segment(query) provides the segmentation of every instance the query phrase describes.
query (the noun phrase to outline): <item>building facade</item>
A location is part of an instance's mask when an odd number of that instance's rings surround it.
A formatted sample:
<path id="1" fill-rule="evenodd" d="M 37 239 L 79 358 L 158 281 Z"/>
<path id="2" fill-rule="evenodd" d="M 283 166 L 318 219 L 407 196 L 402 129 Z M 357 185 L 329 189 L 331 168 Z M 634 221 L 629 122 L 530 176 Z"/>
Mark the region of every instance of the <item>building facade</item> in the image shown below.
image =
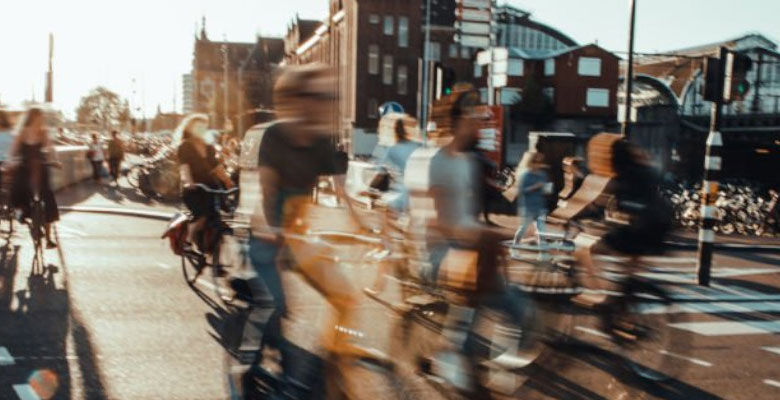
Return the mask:
<path id="1" fill-rule="evenodd" d="M 282 62 L 284 54 L 284 39 L 258 37 L 254 43 L 246 43 L 215 41 L 209 40 L 204 24 L 199 36 L 195 38 L 191 79 L 192 100 L 191 111 L 209 114 L 212 126 L 233 131 L 240 125 L 249 128 L 238 120 L 243 120 L 246 114 L 258 109 L 270 109 L 272 105 L 273 74 L 277 66 Z"/>

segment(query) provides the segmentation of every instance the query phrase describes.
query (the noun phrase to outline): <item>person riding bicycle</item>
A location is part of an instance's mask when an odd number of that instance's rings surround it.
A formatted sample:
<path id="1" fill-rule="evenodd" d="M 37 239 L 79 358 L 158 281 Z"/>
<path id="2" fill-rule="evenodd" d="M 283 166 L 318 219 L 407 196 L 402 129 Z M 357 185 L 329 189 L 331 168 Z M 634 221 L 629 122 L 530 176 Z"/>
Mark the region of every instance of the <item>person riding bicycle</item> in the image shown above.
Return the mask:
<path id="1" fill-rule="evenodd" d="M 459 382 L 449 382 L 463 390 L 475 391 L 475 376 L 469 331 L 474 310 L 483 307 L 493 307 L 505 310 L 510 314 L 518 317 L 522 315 L 522 301 L 514 297 L 507 288 L 499 269 L 500 242 L 511 236 L 478 221 L 478 189 L 481 185 L 478 162 L 471 151 L 479 137 L 478 132 L 479 121 L 489 116 L 481 106 L 478 92 L 469 88 L 454 92 L 455 98 L 450 113 L 453 138 L 431 159 L 429 174 L 430 195 L 433 199 L 436 215 L 429 241 L 432 268 L 428 277 L 433 283 L 454 276 L 448 269 L 465 262 L 475 264 L 468 267 L 474 269 L 475 285 L 464 303 L 450 306 L 442 337 L 448 338 L 450 348 L 443 350 L 433 357 L 432 364 L 441 368 L 456 368 Z M 452 365 L 469 365 L 467 372 Z M 452 285 L 450 281 L 443 285 Z M 442 271 L 447 273 L 440 277 Z"/>
<path id="2" fill-rule="evenodd" d="M 52 164 L 47 160 L 51 157 L 56 160 L 56 154 L 53 150 L 45 120 L 44 111 L 40 108 L 32 107 L 25 113 L 16 129 L 15 139 L 12 145 L 10 156 L 10 162 L 15 168 L 11 201 L 13 207 L 21 211 L 21 220 L 25 220 L 31 217 L 32 203 L 36 193 L 43 202 L 45 235 L 48 249 L 56 248 L 57 244 L 51 238 L 51 224 L 59 220 L 59 213 L 55 197 L 50 185 L 48 169 L 49 164 L 58 165 L 55 160 Z"/>
<path id="3" fill-rule="evenodd" d="M 616 182 L 614 194 L 618 211 L 625 216 L 626 223 L 612 227 L 600 238 L 580 234 L 575 240 L 576 249 L 574 255 L 576 260 L 585 270 L 589 277 L 588 285 L 598 287 L 597 279 L 592 257 L 593 253 L 616 252 L 630 257 L 629 267 L 637 267 L 640 256 L 663 253 L 664 249 L 664 239 L 672 226 L 673 210 L 662 194 L 660 187 L 662 180 L 660 173 L 651 166 L 648 156 L 637 146 L 623 139 L 613 141 L 611 148 L 611 160 Z M 606 300 L 606 295 L 585 292 L 575 297 L 576 301 L 586 304 L 598 304 Z M 605 159 L 594 154 L 588 154 L 589 160 Z M 600 151 L 598 147 L 591 146 L 589 152 Z"/>
<path id="4" fill-rule="evenodd" d="M 408 207 L 408 193 L 403 184 L 403 178 L 405 171 L 407 162 L 412 153 L 421 146 L 421 143 L 415 141 L 410 138 L 409 125 L 416 124 L 416 120 L 405 114 L 396 120 L 394 128 L 396 136 L 396 142 L 386 151 L 384 155 L 377 163 L 391 171 L 393 178 L 390 184 L 390 189 L 400 192 L 400 196 L 387 205 L 393 210 L 399 212 L 405 211 Z"/>
<path id="5" fill-rule="evenodd" d="M 279 120 L 266 129 L 259 147 L 259 177 L 262 190 L 262 201 L 251 217 L 250 262 L 274 300 L 275 309 L 263 330 L 263 346 L 273 346 L 282 354 L 282 371 L 289 371 L 292 359 L 281 331 L 281 318 L 286 315 L 287 307 L 277 259 L 283 246 L 288 248 L 296 269 L 335 308 L 336 315 L 325 334 L 323 346 L 330 354 L 361 358 L 379 358 L 379 353 L 353 343 L 354 316 L 358 298 L 346 276 L 329 262 L 324 262 L 312 246 L 289 239 L 289 235 L 306 235 L 310 221 L 306 213 L 311 205 L 311 194 L 320 176 L 331 175 L 335 177 L 337 193 L 345 202 L 353 217 L 357 217 L 343 189 L 346 164 L 334 147 L 332 106 L 336 98 L 331 71 L 323 66 L 312 65 L 303 67 L 288 67 L 282 71 L 274 87 L 274 103 Z M 255 286 L 256 281 L 249 281 L 255 293 L 264 289 Z M 258 362 L 263 355 L 258 351 Z"/>
<path id="6" fill-rule="evenodd" d="M 192 114 L 181 121 L 175 132 L 175 138 L 179 138 L 181 142 L 178 147 L 177 154 L 182 186 L 182 199 L 192 214 L 193 220 L 188 228 L 187 241 L 189 245 L 197 244 L 199 248 L 204 249 L 199 237 L 204 228 L 206 221 L 210 218 L 215 216 L 219 213 L 215 208 L 214 195 L 193 185 L 202 184 L 213 189 L 230 188 L 234 185 L 217 159 L 215 148 L 207 143 L 204 139 L 208 126 L 208 117 L 203 114 Z"/>

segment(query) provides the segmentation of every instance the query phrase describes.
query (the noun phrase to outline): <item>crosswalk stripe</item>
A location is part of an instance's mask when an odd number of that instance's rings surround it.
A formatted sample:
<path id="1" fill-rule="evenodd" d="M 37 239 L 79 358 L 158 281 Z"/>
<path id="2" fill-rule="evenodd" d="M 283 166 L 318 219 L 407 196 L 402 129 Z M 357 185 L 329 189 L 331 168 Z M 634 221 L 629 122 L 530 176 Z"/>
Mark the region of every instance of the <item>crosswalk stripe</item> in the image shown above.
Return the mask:
<path id="1" fill-rule="evenodd" d="M 765 379 L 763 382 L 768 385 L 780 388 L 780 382 L 773 380 L 769 379 Z"/>
<path id="2" fill-rule="evenodd" d="M 39 396 L 34 390 L 31 385 L 27 384 L 18 384 L 13 386 L 13 388 L 20 400 L 42 400 Z"/>
<path id="3" fill-rule="evenodd" d="M 0 366 L 14 365 L 15 364 L 15 360 L 6 347 L 0 347 Z"/>
<path id="4" fill-rule="evenodd" d="M 643 314 L 658 314 L 669 313 L 673 314 L 702 313 L 709 314 L 732 313 L 772 312 L 780 312 L 780 302 L 765 302 L 761 301 L 733 303 L 716 301 L 717 302 L 676 302 L 673 307 L 669 307 L 659 304 L 647 304 L 644 308 L 639 311 Z"/>
<path id="5" fill-rule="evenodd" d="M 715 322 L 693 322 L 669 324 L 669 326 L 676 328 L 693 332 L 700 335 L 709 336 L 744 335 L 755 334 L 761 334 L 780 333 L 780 321 L 744 321 L 740 322 L 734 321 L 719 321 Z"/>
<path id="6" fill-rule="evenodd" d="M 710 367 L 714 364 L 703 360 L 682 355 L 667 351 L 668 350 L 660 350 L 660 353 L 672 357 L 688 361 L 694 364 L 705 367 Z"/>
<path id="7" fill-rule="evenodd" d="M 780 347 L 762 347 L 763 350 L 774 353 L 780 355 Z"/>

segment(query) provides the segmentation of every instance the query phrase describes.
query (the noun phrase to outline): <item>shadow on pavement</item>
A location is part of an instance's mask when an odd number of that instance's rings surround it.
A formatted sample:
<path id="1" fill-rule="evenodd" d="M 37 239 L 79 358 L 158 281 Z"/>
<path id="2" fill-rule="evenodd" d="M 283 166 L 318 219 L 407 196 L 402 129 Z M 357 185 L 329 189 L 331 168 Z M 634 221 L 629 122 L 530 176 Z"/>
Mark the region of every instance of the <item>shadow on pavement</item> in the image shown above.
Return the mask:
<path id="1" fill-rule="evenodd" d="M 30 384 L 27 390 L 33 390 L 41 398 L 68 399 L 77 397 L 88 399 L 102 399 L 107 397 L 88 330 L 84 327 L 77 314 L 72 311 L 67 280 L 56 275 L 64 273 L 64 261 L 60 252 L 63 268 L 48 263 L 41 273 L 30 274 L 26 280 L 27 287 L 12 287 L 15 275 L 30 268 L 20 268 L 20 263 L 29 262 L 20 256 L 20 246 L 9 243 L 0 249 L 0 276 L 4 285 L 0 288 L 0 345 L 6 349 L 13 359 L 10 365 L 0 365 L 0 398 L 18 398 L 14 385 Z M 77 388 L 70 385 L 75 382 L 79 382 Z M 73 343 L 68 342 L 69 332 Z M 22 281 L 16 277 L 17 283 Z"/>
<path id="2" fill-rule="evenodd" d="M 621 385 L 612 385 L 607 398 L 643 399 L 648 398 L 657 398 L 671 400 L 710 400 L 721 399 L 718 396 L 671 377 L 665 381 L 655 382 L 642 379 L 626 368 L 622 356 L 579 340 L 573 339 L 570 343 L 556 345 L 556 350 L 565 354 L 573 359 L 584 363 L 610 374 Z M 556 375 L 553 371 L 536 383 L 536 389 L 555 398 L 590 399 L 600 399 L 603 398 L 578 387 L 564 378 Z M 575 391 L 580 397 L 570 394 L 571 389 Z"/>
<path id="3" fill-rule="evenodd" d="M 758 252 L 731 252 L 724 255 L 728 255 L 727 256 L 761 264 L 767 266 L 780 267 L 780 258 L 776 255 L 772 256 Z"/>

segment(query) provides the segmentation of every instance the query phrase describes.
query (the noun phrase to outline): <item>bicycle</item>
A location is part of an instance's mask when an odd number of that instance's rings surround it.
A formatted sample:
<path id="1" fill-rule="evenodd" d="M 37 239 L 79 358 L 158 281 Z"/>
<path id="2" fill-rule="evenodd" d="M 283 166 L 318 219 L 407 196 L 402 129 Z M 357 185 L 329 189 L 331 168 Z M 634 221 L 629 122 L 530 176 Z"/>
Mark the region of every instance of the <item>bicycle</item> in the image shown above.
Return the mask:
<path id="1" fill-rule="evenodd" d="M 518 257 L 518 253 L 513 253 L 512 260 L 523 262 L 526 267 L 526 284 L 524 290 L 538 294 L 555 295 L 546 300 L 565 304 L 571 308 L 572 318 L 569 322 L 572 335 L 565 339 L 572 339 L 574 331 L 606 339 L 616 354 L 620 356 L 625 366 L 636 376 L 651 382 L 660 382 L 676 376 L 683 369 L 687 367 L 681 360 L 690 349 L 690 335 L 672 326 L 686 322 L 688 316 L 675 306 L 672 296 L 660 284 L 640 275 L 638 265 L 633 265 L 624 259 L 617 259 L 618 268 L 611 267 L 605 268 L 601 278 L 612 286 L 606 301 L 598 305 L 588 305 L 572 300 L 574 295 L 586 291 L 583 286 L 572 254 L 574 247 L 568 238 L 572 236 L 572 229 L 567 224 L 564 234 L 557 236 L 564 245 L 546 262 L 532 263 L 529 272 L 529 257 Z M 528 277 L 537 277 L 544 272 L 555 273 L 562 284 L 552 288 L 529 281 Z M 505 241 L 503 245 L 513 251 L 549 251 L 540 247 L 535 248 Z M 577 234 L 582 234 L 583 226 L 576 223 Z M 567 287 L 573 290 L 560 290 Z"/>
<path id="2" fill-rule="evenodd" d="M 358 398 L 370 398 L 368 391 L 376 395 L 394 393 L 396 398 L 405 399 L 414 398 L 414 392 L 405 390 L 406 385 L 402 377 L 396 374 L 395 367 L 377 359 L 366 358 L 352 359 L 326 352 L 325 357 L 320 359 L 301 349 L 296 349 L 296 362 L 305 364 L 307 368 L 295 368 L 291 371 L 285 371 L 278 365 L 280 356 L 263 347 L 263 331 L 259 326 L 264 325 L 273 310 L 273 301 L 261 292 L 242 296 L 242 301 L 233 302 L 228 308 L 229 314 L 224 341 L 227 348 L 225 366 L 227 373 L 231 399 L 330 399 L 351 398 L 344 387 L 347 378 L 344 374 L 348 372 L 353 380 L 359 375 L 361 388 L 350 388 L 359 392 Z M 282 235 L 287 243 L 295 242 L 310 247 L 323 262 L 342 263 L 353 261 L 362 262 L 362 258 L 354 261 L 339 255 L 345 246 L 364 245 L 374 248 L 381 242 L 375 237 L 336 231 L 317 231 L 304 234 L 294 234 L 286 233 Z M 237 227 L 233 229 L 248 231 L 248 227 Z M 245 240 L 249 235 L 237 234 Z M 234 275 L 239 275 L 240 271 L 233 270 Z M 352 369 L 354 361 L 359 368 Z"/>
<path id="3" fill-rule="evenodd" d="M 224 222 L 221 215 L 226 198 L 238 192 L 237 187 L 225 190 L 211 188 L 202 184 L 196 184 L 192 186 L 214 195 L 214 215 L 207 218 L 206 222 L 195 243 L 190 245 L 185 244 L 188 226 L 193 221 L 193 217 L 187 213 L 178 213 L 172 217 L 161 239 L 169 238 L 174 253 L 181 256 L 181 262 L 182 272 L 186 283 L 194 289 L 204 271 L 210 268 L 212 281 L 206 285 L 210 286 L 219 300 L 226 304 L 232 303 L 235 299 L 235 293 L 231 290 L 224 271 L 224 267 L 221 262 L 221 247 L 224 236 L 232 234 L 233 230 Z"/>

